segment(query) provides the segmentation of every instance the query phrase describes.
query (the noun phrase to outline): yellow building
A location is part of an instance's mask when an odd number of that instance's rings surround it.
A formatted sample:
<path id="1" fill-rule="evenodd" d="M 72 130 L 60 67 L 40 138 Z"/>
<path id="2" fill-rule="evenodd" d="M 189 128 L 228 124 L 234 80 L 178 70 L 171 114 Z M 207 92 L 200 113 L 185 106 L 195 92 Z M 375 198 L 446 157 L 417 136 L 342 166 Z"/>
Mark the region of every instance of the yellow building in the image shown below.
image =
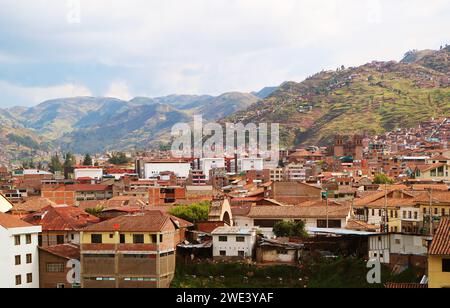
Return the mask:
<path id="1" fill-rule="evenodd" d="M 442 218 L 441 222 L 430 247 L 428 259 L 429 283 L 429 288 L 450 288 L 450 218 Z"/>
<path id="2" fill-rule="evenodd" d="M 425 179 L 429 180 L 430 179 L 442 181 L 446 181 L 450 180 L 450 166 L 446 163 L 438 163 L 434 164 L 430 164 L 417 167 L 415 171 L 415 178 L 425 180 Z"/>
<path id="3" fill-rule="evenodd" d="M 187 228 L 193 226 L 190 223 L 156 210 L 121 216 L 85 228 L 81 234 L 81 262 L 82 278 L 81 282 L 82 288 L 168 288 L 175 274 L 175 258 L 176 246 L 184 240 L 184 233 Z"/>

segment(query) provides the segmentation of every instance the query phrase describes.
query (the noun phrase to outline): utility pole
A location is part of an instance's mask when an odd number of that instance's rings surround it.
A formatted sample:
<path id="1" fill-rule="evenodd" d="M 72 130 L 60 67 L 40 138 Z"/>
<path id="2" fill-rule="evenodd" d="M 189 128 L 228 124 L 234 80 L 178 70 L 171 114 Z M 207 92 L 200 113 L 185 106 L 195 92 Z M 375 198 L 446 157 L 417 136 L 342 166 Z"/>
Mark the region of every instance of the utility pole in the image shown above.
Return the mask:
<path id="1" fill-rule="evenodd" d="M 430 227 L 430 231 L 429 233 L 432 237 L 434 232 L 433 229 L 433 216 L 432 212 L 433 200 L 433 190 L 434 189 L 430 188 L 429 193 L 429 211 Z"/>
<path id="2" fill-rule="evenodd" d="M 328 190 L 327 188 L 326 204 L 326 213 L 327 225 L 327 229 L 329 229 L 329 203 L 328 194 Z"/>
<path id="3" fill-rule="evenodd" d="M 385 203 L 384 220 L 384 232 L 389 232 L 388 221 L 388 202 L 387 185 L 387 181 L 385 184 Z"/>

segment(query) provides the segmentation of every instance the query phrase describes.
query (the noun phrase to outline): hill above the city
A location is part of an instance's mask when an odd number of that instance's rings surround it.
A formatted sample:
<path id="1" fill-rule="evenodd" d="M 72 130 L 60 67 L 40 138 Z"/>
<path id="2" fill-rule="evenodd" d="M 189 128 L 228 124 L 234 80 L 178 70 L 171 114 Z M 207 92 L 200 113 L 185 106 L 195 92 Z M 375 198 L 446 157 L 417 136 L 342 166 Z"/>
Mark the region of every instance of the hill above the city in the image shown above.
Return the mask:
<path id="1" fill-rule="evenodd" d="M 328 145 L 335 134 L 353 134 L 357 133 L 378 134 L 401 127 L 412 127 L 433 117 L 450 116 L 450 45 L 437 51 L 409 51 L 401 62 L 373 62 L 357 67 L 346 68 L 342 67 L 334 71 L 323 71 L 312 76 L 301 82 L 286 82 L 265 99 L 223 120 L 235 122 L 254 123 L 281 123 L 282 143 L 288 147 L 302 145 Z"/>

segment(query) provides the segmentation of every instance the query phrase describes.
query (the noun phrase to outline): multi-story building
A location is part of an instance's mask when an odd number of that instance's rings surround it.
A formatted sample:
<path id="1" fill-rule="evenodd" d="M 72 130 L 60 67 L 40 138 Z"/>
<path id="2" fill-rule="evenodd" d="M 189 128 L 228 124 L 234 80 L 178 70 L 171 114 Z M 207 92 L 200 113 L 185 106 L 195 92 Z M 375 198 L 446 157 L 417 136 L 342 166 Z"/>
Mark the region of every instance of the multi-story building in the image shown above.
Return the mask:
<path id="1" fill-rule="evenodd" d="M 90 215 L 79 208 L 68 206 L 61 205 L 63 206 L 47 206 L 41 210 L 24 217 L 23 220 L 30 224 L 42 227 L 42 232 L 39 236 L 39 245 L 44 247 L 64 244 L 69 243 L 76 244 L 80 244 L 80 230 L 89 225 L 97 223 L 100 221 L 97 217 Z"/>
<path id="2" fill-rule="evenodd" d="M 219 168 L 225 168 L 225 159 L 223 158 L 204 158 L 200 160 L 200 168 L 203 172 L 206 177 L 206 180 L 209 180 L 211 170 Z"/>
<path id="3" fill-rule="evenodd" d="M 224 226 L 216 229 L 212 232 L 213 242 L 213 257 L 216 259 L 226 260 L 233 259 L 252 259 L 254 250 L 256 243 L 256 238 L 257 228 L 250 228 L 232 227 Z"/>
<path id="4" fill-rule="evenodd" d="M 285 179 L 285 175 L 284 170 L 283 168 L 277 168 L 275 169 L 271 169 L 270 172 L 270 180 L 274 182 L 280 182 L 284 180 Z"/>
<path id="5" fill-rule="evenodd" d="M 189 175 L 190 169 L 191 171 L 191 166 L 190 162 L 182 160 L 152 160 L 154 161 L 149 161 L 144 164 L 144 178 L 147 179 L 157 178 L 161 172 L 169 171 L 175 174 L 178 178 L 182 178 L 187 179 Z"/>
<path id="6" fill-rule="evenodd" d="M 158 211 L 145 211 L 137 214 L 121 216 L 88 227 L 82 232 L 81 241 L 81 260 L 82 276 L 81 283 L 83 288 L 165 288 L 169 287 L 175 272 L 175 264 L 176 246 L 184 240 L 185 229 L 193 225 L 189 223 Z"/>
<path id="7" fill-rule="evenodd" d="M 450 218 L 443 218 L 438 229 L 437 233 L 435 235 L 428 253 L 429 288 L 450 288 Z"/>
<path id="8" fill-rule="evenodd" d="M 82 166 L 84 167 L 76 167 L 74 170 L 74 176 L 76 180 L 83 179 L 88 179 L 101 180 L 103 177 L 103 170 L 102 168 L 94 167 L 88 167 Z"/>
<path id="9" fill-rule="evenodd" d="M 29 224 L 13 216 L 2 213 L 0 213 L 0 279 L 0 288 L 39 288 L 39 282 L 38 235 L 41 231 L 41 227 Z"/>
<path id="10" fill-rule="evenodd" d="M 39 274 L 40 288 L 50 289 L 59 288 L 59 289 L 66 288 L 79 288 L 80 284 L 78 272 L 79 268 L 80 252 L 80 246 L 73 244 L 65 244 L 56 246 L 40 247 L 39 250 Z"/>

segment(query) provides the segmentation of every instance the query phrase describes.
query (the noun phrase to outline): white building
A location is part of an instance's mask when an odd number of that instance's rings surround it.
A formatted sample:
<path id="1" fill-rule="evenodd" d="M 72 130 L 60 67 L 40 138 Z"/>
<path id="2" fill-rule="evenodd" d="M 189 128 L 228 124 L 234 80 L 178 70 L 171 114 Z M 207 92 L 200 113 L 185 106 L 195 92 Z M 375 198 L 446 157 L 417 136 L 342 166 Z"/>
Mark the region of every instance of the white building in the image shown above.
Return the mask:
<path id="1" fill-rule="evenodd" d="M 149 162 L 145 163 L 144 170 L 144 175 L 145 179 L 150 179 L 158 177 L 160 173 L 169 171 L 174 173 L 178 178 L 188 178 L 191 168 L 190 162 L 180 161 L 172 161 L 168 160 L 166 161 L 159 161 Z"/>
<path id="2" fill-rule="evenodd" d="M 0 213 L 0 288 L 39 288 L 39 268 L 38 245 L 38 235 L 41 231 L 41 227 L 31 225 L 11 215 Z"/>
<path id="3" fill-rule="evenodd" d="M 262 158 L 241 158 L 239 161 L 239 170 L 240 172 L 244 172 L 253 170 L 260 171 L 264 170 L 264 159 Z"/>
<path id="4" fill-rule="evenodd" d="M 9 200 L 2 194 L 0 194 L 0 213 L 6 213 L 10 211 L 13 207 L 13 206 Z"/>
<path id="5" fill-rule="evenodd" d="M 89 178 L 97 180 L 101 180 L 103 177 L 103 169 L 101 168 L 78 168 L 74 169 L 74 175 L 76 180 L 80 179 L 81 178 Z"/>
<path id="6" fill-rule="evenodd" d="M 368 254 L 370 259 L 379 259 L 381 263 L 389 264 L 391 261 L 391 256 L 396 255 L 405 256 L 410 255 L 426 257 L 428 252 L 427 241 L 431 239 L 428 236 L 394 233 L 382 234 L 374 235 L 369 237 L 369 252 Z"/>
<path id="7" fill-rule="evenodd" d="M 221 168 L 225 168 L 225 159 L 223 158 L 204 158 L 200 160 L 200 168 L 203 172 L 206 177 L 206 180 L 209 180 L 210 176 L 210 171 L 213 169 Z"/>
<path id="8" fill-rule="evenodd" d="M 256 228 L 225 227 L 220 227 L 212 232 L 213 240 L 213 258 L 227 258 L 250 259 L 253 257 L 253 251 L 256 244 Z"/>

